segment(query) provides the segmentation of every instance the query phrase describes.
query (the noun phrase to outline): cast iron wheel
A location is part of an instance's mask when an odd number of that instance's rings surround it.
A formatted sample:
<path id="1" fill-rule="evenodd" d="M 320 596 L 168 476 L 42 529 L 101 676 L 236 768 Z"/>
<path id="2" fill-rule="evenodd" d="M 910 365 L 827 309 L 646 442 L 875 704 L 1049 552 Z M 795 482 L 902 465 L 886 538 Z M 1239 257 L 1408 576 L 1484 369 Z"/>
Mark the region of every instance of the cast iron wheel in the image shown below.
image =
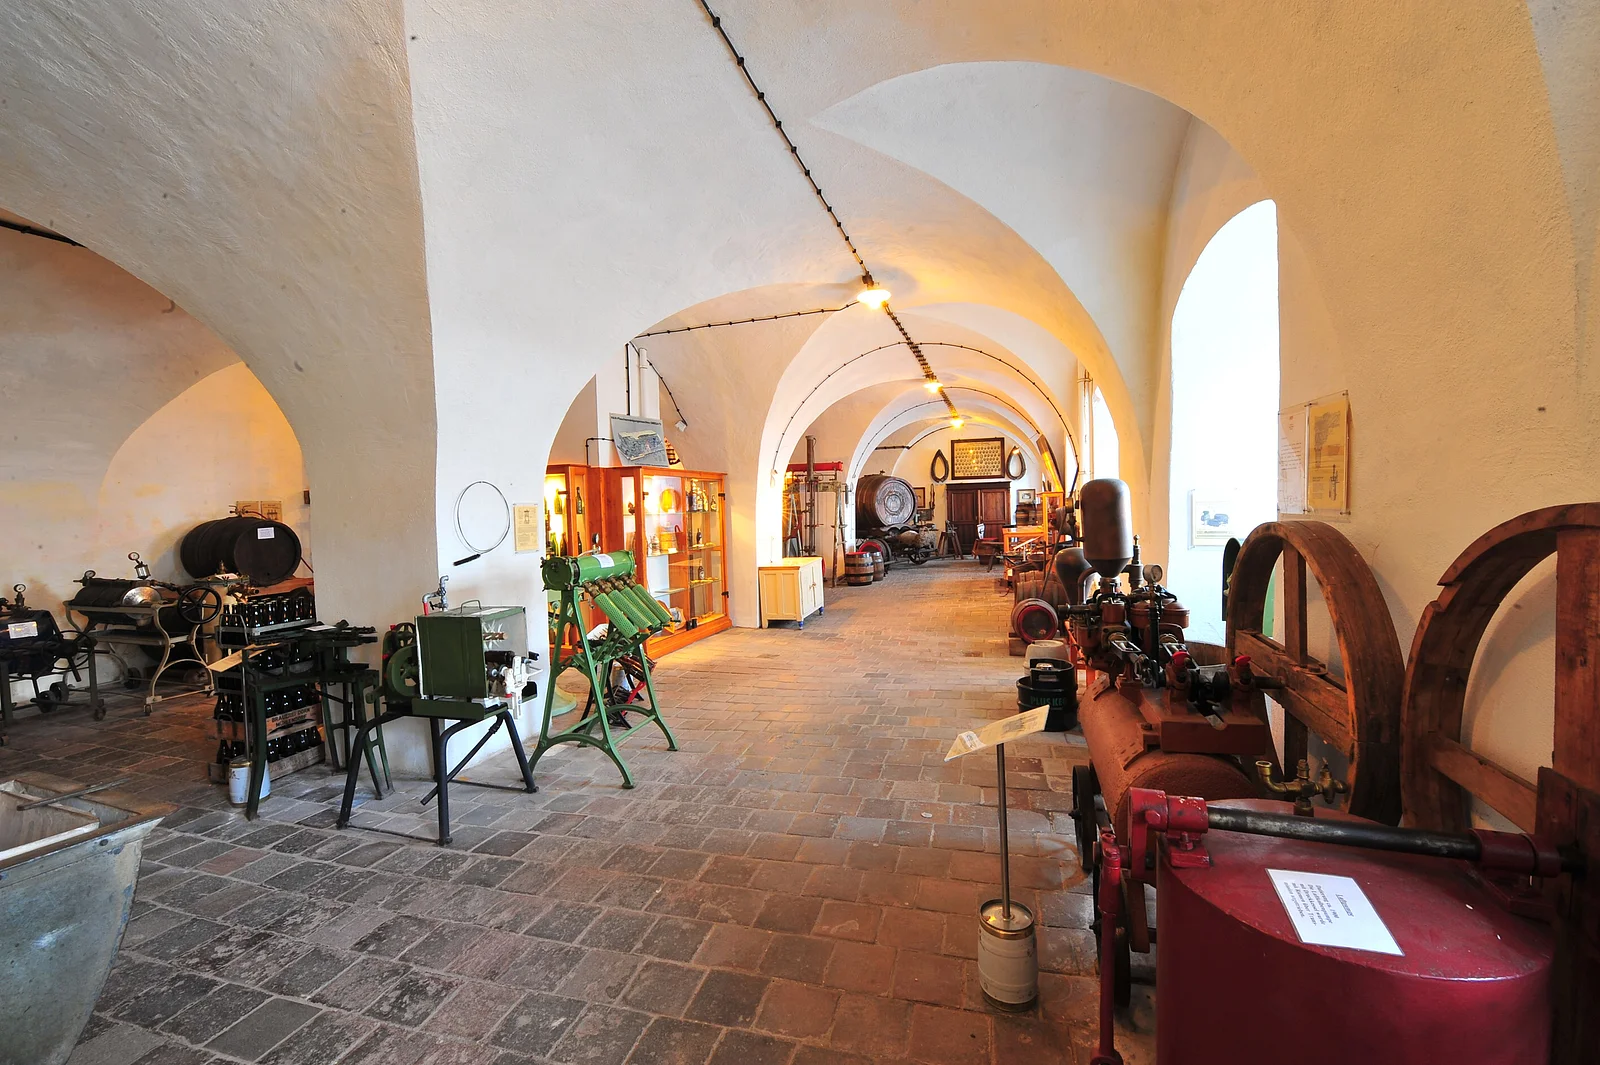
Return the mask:
<path id="1" fill-rule="evenodd" d="M 201 585 L 193 585 L 183 591 L 179 596 L 178 605 L 179 614 L 185 623 L 194 626 L 202 626 L 210 623 L 216 619 L 222 608 L 222 597 L 217 589 Z"/>
<path id="2" fill-rule="evenodd" d="M 48 689 L 39 693 L 32 701 L 42 715 L 51 713 L 61 704 L 55 695 L 53 689 Z"/>
<path id="3" fill-rule="evenodd" d="M 1095 796 L 1099 790 L 1092 765 L 1074 766 L 1071 775 L 1073 793 L 1071 815 L 1075 829 L 1080 865 L 1085 874 L 1094 874 L 1097 867 L 1098 826 L 1095 811 Z"/>
<path id="4" fill-rule="evenodd" d="M 911 554 L 909 559 L 913 565 L 922 565 L 928 561 L 932 556 L 931 552 L 920 550 Z"/>

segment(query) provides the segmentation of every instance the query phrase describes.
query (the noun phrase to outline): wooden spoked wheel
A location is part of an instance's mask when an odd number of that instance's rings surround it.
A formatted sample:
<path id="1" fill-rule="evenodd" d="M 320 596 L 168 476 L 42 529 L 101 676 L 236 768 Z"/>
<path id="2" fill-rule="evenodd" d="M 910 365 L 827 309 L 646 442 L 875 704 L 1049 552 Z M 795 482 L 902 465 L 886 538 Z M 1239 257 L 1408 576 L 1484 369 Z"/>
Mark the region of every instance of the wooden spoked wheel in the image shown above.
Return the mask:
<path id="1" fill-rule="evenodd" d="M 1490 530 L 1469 546 L 1441 576 L 1442 593 L 1425 608 L 1411 649 L 1403 700 L 1405 803 L 1408 819 L 1421 828 L 1458 831 L 1468 828 L 1467 794 L 1476 796 L 1527 833 L 1537 828 L 1538 794 L 1536 787 L 1461 745 L 1463 707 L 1471 668 L 1488 624 L 1507 595 L 1540 562 L 1555 553 L 1557 598 L 1554 771 L 1590 789 L 1600 791 L 1600 502 L 1546 508 L 1521 515 Z"/>
<path id="2" fill-rule="evenodd" d="M 1310 732 L 1347 757 L 1348 812 L 1387 824 L 1397 824 L 1401 816 L 1400 755 L 1400 704 L 1405 673 L 1391 616 L 1370 567 L 1343 534 L 1327 523 L 1316 521 L 1272 522 L 1256 528 L 1242 545 L 1230 579 L 1226 621 L 1228 656 L 1249 655 L 1252 674 L 1280 687 L 1269 694 L 1285 708 L 1283 763 L 1287 774 L 1306 753 Z M 1326 665 L 1308 653 L 1306 601 L 1308 568 L 1321 590 L 1338 643 L 1345 678 L 1342 684 L 1330 677 Z M 1263 635 L 1267 587 L 1280 555 L 1283 560 L 1282 598 L 1285 623 L 1282 643 Z"/>

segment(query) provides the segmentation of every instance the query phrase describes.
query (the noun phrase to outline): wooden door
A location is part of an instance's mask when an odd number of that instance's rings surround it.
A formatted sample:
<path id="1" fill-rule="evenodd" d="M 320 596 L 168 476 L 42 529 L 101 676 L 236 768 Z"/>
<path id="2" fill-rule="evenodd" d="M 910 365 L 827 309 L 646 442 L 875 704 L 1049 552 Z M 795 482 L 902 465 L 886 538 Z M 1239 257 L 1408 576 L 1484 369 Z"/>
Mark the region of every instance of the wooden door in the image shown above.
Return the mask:
<path id="1" fill-rule="evenodd" d="M 979 520 L 986 525 L 986 535 L 990 538 L 999 538 L 1001 528 L 1011 524 L 1010 505 L 1010 493 L 1008 487 L 980 489 L 978 495 L 978 506 Z"/>
<path id="2" fill-rule="evenodd" d="M 979 519 L 979 491 L 976 487 L 952 486 L 946 490 L 947 520 L 954 524 L 959 540 L 959 548 L 962 553 L 970 552 L 976 537 L 976 530 Z"/>

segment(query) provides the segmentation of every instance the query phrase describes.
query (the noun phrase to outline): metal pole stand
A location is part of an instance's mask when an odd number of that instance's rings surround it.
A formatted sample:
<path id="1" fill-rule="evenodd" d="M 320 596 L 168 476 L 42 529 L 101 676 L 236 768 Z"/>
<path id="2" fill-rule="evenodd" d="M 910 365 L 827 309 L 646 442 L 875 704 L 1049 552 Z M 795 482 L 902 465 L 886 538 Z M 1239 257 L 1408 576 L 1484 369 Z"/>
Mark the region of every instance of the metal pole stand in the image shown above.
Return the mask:
<path id="1" fill-rule="evenodd" d="M 1011 898 L 1004 744 L 996 744 L 1001 864 L 1001 898 L 984 902 L 980 908 L 980 929 L 978 963 L 980 987 L 985 999 L 997 1009 L 1014 1012 L 1030 1010 L 1037 1001 L 1038 971 L 1035 919 L 1029 908 Z"/>

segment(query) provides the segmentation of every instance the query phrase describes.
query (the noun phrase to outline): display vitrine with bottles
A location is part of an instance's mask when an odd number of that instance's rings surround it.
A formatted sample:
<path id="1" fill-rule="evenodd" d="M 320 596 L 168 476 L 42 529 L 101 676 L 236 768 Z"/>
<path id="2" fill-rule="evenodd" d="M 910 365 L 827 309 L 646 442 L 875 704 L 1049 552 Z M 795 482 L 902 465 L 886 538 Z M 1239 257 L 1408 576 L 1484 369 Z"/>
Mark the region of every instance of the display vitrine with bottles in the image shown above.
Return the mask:
<path id="1" fill-rule="evenodd" d="M 627 550 L 634 554 L 638 579 L 674 618 L 673 625 L 646 645 L 652 655 L 664 654 L 729 627 L 726 573 L 726 507 L 725 474 L 658 467 L 591 468 L 591 474 L 603 474 L 605 488 L 598 527 L 602 550 Z"/>

